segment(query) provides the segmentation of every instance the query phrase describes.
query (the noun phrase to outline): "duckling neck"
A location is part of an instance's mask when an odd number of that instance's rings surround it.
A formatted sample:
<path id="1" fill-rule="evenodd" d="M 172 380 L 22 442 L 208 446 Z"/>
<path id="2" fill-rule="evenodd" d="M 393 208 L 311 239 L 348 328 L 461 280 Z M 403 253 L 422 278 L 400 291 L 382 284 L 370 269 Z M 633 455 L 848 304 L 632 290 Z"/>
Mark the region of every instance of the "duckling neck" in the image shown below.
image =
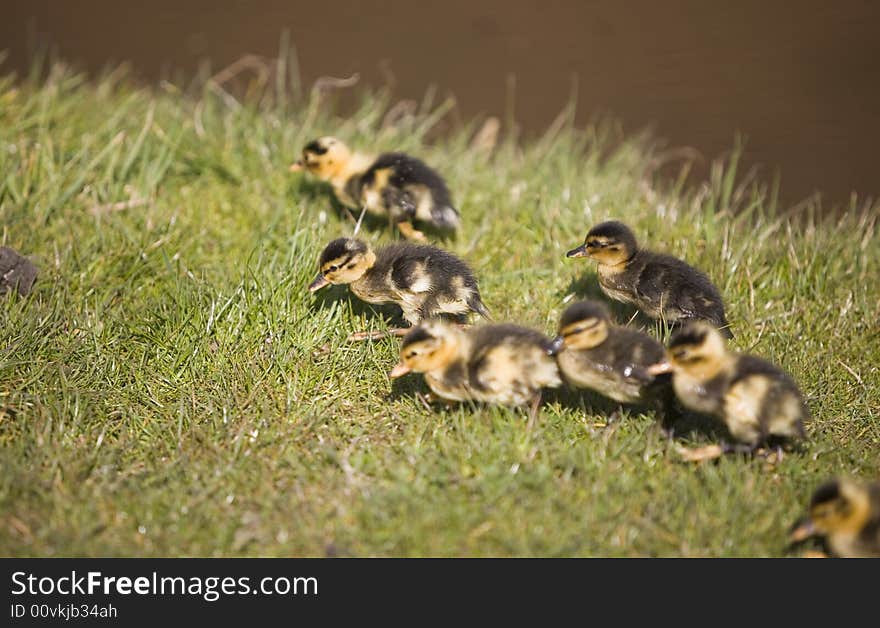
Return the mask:
<path id="1" fill-rule="evenodd" d="M 726 355 L 718 359 L 709 360 L 706 364 L 703 364 L 691 369 L 692 376 L 701 381 L 706 382 L 712 380 L 723 372 L 730 373 L 735 369 L 735 358 Z"/>
<path id="2" fill-rule="evenodd" d="M 858 534 L 867 523 L 871 515 L 870 502 L 869 493 L 860 491 L 850 497 L 850 510 L 844 521 L 839 526 L 839 532 L 844 533 Z"/>
<path id="3" fill-rule="evenodd" d="M 371 293 L 375 291 L 370 289 L 375 279 L 373 270 L 376 264 L 376 255 L 370 248 L 364 256 L 364 271 L 359 278 L 350 283 L 350 289 L 360 298 L 369 302 L 378 302 L 370 299 Z M 383 297 L 379 302 L 384 299 L 384 295 L 376 295 Z"/>
<path id="4" fill-rule="evenodd" d="M 346 185 L 352 177 L 360 175 L 367 170 L 373 161 L 372 157 L 358 153 L 353 153 L 349 159 L 339 163 L 336 169 L 330 176 L 329 181 L 336 189 L 344 189 Z"/>

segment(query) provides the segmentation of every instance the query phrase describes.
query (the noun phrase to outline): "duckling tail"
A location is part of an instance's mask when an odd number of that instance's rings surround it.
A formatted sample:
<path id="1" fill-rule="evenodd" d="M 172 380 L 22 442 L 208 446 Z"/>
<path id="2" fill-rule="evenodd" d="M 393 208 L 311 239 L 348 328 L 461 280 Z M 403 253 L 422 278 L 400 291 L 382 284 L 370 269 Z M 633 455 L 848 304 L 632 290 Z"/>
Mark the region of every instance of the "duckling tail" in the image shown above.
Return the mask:
<path id="1" fill-rule="evenodd" d="M 460 214 L 455 208 L 450 205 L 436 206 L 432 209 L 432 221 L 439 227 L 444 229 L 455 230 L 459 228 L 460 224 Z"/>
<path id="2" fill-rule="evenodd" d="M 487 308 L 478 294 L 474 294 L 468 301 L 468 305 L 470 309 L 476 312 L 485 319 L 490 322 L 493 320 Z"/>

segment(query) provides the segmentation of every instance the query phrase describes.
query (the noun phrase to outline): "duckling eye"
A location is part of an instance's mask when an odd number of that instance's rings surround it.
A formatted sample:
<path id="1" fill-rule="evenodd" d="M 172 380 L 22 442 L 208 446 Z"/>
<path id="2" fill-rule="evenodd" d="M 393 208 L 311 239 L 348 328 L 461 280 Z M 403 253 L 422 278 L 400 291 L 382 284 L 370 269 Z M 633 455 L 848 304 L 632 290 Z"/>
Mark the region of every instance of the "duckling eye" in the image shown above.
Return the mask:
<path id="1" fill-rule="evenodd" d="M 415 351 L 410 351 L 406 353 L 404 357 L 406 359 L 410 359 L 414 358 L 417 354 L 417 352 Z"/>
<path id="2" fill-rule="evenodd" d="M 338 265 L 331 265 L 327 270 L 327 272 L 334 272 L 340 269 Z"/>

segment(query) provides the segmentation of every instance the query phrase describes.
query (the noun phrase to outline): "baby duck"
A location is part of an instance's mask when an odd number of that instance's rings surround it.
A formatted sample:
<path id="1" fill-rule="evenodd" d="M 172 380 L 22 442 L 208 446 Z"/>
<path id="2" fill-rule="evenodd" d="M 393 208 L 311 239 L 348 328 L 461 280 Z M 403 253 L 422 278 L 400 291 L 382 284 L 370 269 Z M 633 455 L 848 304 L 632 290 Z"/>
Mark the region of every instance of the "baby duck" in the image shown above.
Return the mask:
<path id="1" fill-rule="evenodd" d="M 652 375 L 672 371 L 674 392 L 682 405 L 694 411 L 717 417 L 723 421 L 734 438 L 752 449 L 768 441 L 791 440 L 805 437 L 804 422 L 810 417 L 803 398 L 795 382 L 779 368 L 758 357 L 729 351 L 721 332 L 713 326 L 701 321 L 687 324 L 672 334 L 667 351 L 667 360 L 647 369 Z"/>
<path id="2" fill-rule="evenodd" d="M 581 301 L 571 305 L 562 314 L 559 325 L 559 335 L 554 339 L 551 352 L 557 356 L 558 365 L 565 379 L 574 386 L 593 390 L 620 403 L 640 403 L 657 400 L 655 377 L 648 372 L 648 368 L 663 360 L 665 353 L 663 345 L 645 333 L 613 324 L 608 310 L 603 304 L 593 301 Z"/>
<path id="3" fill-rule="evenodd" d="M 453 231 L 460 226 L 460 216 L 453 204 L 447 185 L 441 176 L 421 160 L 400 152 L 386 153 L 375 157 L 353 152 L 342 142 L 333 137 L 323 137 L 309 143 L 303 150 L 303 158 L 290 166 L 293 171 L 306 169 L 320 179 L 331 183 L 338 201 L 351 209 L 363 208 L 375 215 L 388 217 L 407 239 L 425 240 L 424 234 L 413 227 L 412 221 L 417 220 L 444 231 Z"/>
<path id="4" fill-rule="evenodd" d="M 722 299 L 718 291 L 705 274 L 675 257 L 640 249 L 631 228 L 618 221 L 607 221 L 595 226 L 588 232 L 583 245 L 567 252 L 567 258 L 590 257 L 598 262 L 598 277 L 600 288 L 610 299 L 633 304 L 649 317 L 675 323 L 690 320 L 705 320 L 718 327 L 727 338 L 733 337 L 726 319 Z"/>
<path id="5" fill-rule="evenodd" d="M 797 543 L 813 536 L 824 537 L 830 550 L 837 556 L 859 558 L 880 557 L 880 482 L 864 484 L 845 478 L 831 480 L 820 486 L 814 493 L 811 500 L 808 517 L 795 525 L 791 533 L 791 542 Z"/>
<path id="6" fill-rule="evenodd" d="M 485 318 L 490 319 L 489 312 L 482 300 L 472 271 L 464 261 L 450 253 L 432 246 L 401 242 L 382 247 L 374 252 L 368 244 L 355 238 L 339 238 L 329 243 L 320 255 L 318 275 L 309 286 L 309 291 L 314 292 L 330 284 L 348 284 L 355 295 L 364 301 L 375 304 L 392 302 L 400 306 L 406 321 L 415 326 L 424 318 L 447 315 L 460 318 L 473 311 Z M 396 329 L 389 333 L 400 335 L 407 330 Z M 376 336 L 368 334 L 356 339 L 372 338 Z"/>
<path id="7" fill-rule="evenodd" d="M 562 385 L 556 362 L 550 354 L 551 340 L 537 331 L 511 324 L 501 324 L 477 326 L 465 329 L 440 319 L 432 319 L 422 323 L 407 334 L 401 344 L 400 361 L 390 373 L 390 377 L 396 378 L 412 371 L 424 374 L 427 384 L 438 397 L 454 401 L 475 401 L 508 406 L 524 406 L 531 403 L 530 417 L 535 417 L 543 388 L 554 388 Z"/>

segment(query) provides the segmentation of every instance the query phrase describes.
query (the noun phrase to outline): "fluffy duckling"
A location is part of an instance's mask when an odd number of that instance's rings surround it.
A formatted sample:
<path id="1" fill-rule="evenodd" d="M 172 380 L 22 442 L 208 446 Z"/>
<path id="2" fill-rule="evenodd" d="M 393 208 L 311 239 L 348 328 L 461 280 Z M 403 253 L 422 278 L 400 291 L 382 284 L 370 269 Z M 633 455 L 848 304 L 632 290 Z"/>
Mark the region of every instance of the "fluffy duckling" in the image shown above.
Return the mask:
<path id="1" fill-rule="evenodd" d="M 649 368 L 650 374 L 673 372 L 673 389 L 681 404 L 694 411 L 717 417 L 723 421 L 734 438 L 752 449 L 768 441 L 791 440 L 805 437 L 804 422 L 810 417 L 803 398 L 795 382 L 779 368 L 758 357 L 728 351 L 724 337 L 718 329 L 705 322 L 691 322 L 672 334 L 667 351 L 667 360 Z"/>
<path id="2" fill-rule="evenodd" d="M 620 403 L 640 403 L 657 400 L 657 389 L 655 377 L 648 372 L 648 368 L 663 360 L 665 353 L 664 347 L 653 338 L 639 331 L 613 324 L 608 310 L 603 304 L 593 301 L 580 301 L 569 306 L 562 315 L 559 324 L 559 335 L 554 339 L 551 352 L 557 355 L 557 361 L 564 378 L 574 386 L 593 390 Z"/>
<path id="3" fill-rule="evenodd" d="M 400 306 L 406 321 L 414 326 L 426 318 L 438 316 L 462 317 L 473 311 L 488 319 L 490 315 L 481 298 L 476 280 L 467 264 L 453 254 L 432 246 L 401 242 L 382 247 L 374 252 L 366 242 L 352 238 L 339 238 L 329 243 L 320 255 L 318 275 L 309 286 L 309 291 L 314 292 L 330 284 L 347 284 L 355 295 L 366 302 L 376 304 L 392 302 Z M 390 333 L 400 335 L 406 330 L 397 329 Z M 356 339 L 372 338 L 377 336 L 368 334 Z"/>
<path id="4" fill-rule="evenodd" d="M 598 262 L 598 278 L 601 289 L 610 299 L 633 304 L 649 317 L 675 323 L 690 320 L 705 320 L 718 327 L 727 338 L 733 337 L 726 319 L 722 299 L 718 291 L 706 275 L 677 258 L 641 249 L 631 229 L 619 221 L 607 221 L 595 226 L 588 232 L 583 245 L 567 252 L 567 257 L 589 257 Z"/>
<path id="5" fill-rule="evenodd" d="M 452 202 L 450 193 L 444 180 L 437 172 L 418 159 L 402 153 L 396 152 L 380 155 L 361 178 L 361 201 L 368 211 L 381 216 L 388 216 L 406 238 L 423 240 L 425 235 L 413 228 L 412 221 L 419 221 L 445 231 L 454 231 L 460 226 L 460 215 Z"/>
<path id="6" fill-rule="evenodd" d="M 535 416 L 543 388 L 553 388 L 562 385 L 556 362 L 550 354 L 551 340 L 538 331 L 510 324 L 501 324 L 477 326 L 465 329 L 445 321 L 435 319 L 424 322 L 408 333 L 401 343 L 400 361 L 389 374 L 393 379 L 412 371 L 424 373 L 425 379 L 432 391 L 441 398 L 454 401 L 470 400 L 509 406 L 524 406 L 531 403 L 531 418 Z"/>
<path id="7" fill-rule="evenodd" d="M 795 525 L 791 533 L 792 542 L 797 543 L 813 536 L 823 536 L 829 548 L 836 556 L 859 558 L 880 557 L 880 482 L 864 484 L 845 478 L 831 480 L 820 486 L 814 493 L 811 500 L 808 517 Z"/>
<path id="8" fill-rule="evenodd" d="M 374 156 L 354 152 L 344 143 L 334 137 L 326 136 L 311 141 L 302 149 L 302 158 L 290 166 L 291 172 L 306 170 L 320 180 L 331 183 L 336 199 L 343 205 L 351 209 L 359 209 L 361 200 L 361 177 L 375 160 Z"/>
<path id="9" fill-rule="evenodd" d="M 0 247 L 0 296 L 15 290 L 22 296 L 26 296 L 30 293 L 38 274 L 38 268 L 25 257 L 9 247 Z"/>
<path id="10" fill-rule="evenodd" d="M 290 166 L 293 171 L 305 169 L 324 181 L 330 182 L 340 203 L 352 209 L 364 208 L 375 215 L 388 217 L 407 239 L 425 240 L 424 234 L 413 227 L 412 222 L 416 220 L 446 231 L 456 230 L 460 224 L 460 217 L 451 200 L 451 195 L 443 178 L 434 170 L 417 158 L 398 152 L 386 153 L 376 157 L 353 152 L 340 140 L 330 137 L 323 137 L 309 143 L 303 150 L 303 158 Z"/>

